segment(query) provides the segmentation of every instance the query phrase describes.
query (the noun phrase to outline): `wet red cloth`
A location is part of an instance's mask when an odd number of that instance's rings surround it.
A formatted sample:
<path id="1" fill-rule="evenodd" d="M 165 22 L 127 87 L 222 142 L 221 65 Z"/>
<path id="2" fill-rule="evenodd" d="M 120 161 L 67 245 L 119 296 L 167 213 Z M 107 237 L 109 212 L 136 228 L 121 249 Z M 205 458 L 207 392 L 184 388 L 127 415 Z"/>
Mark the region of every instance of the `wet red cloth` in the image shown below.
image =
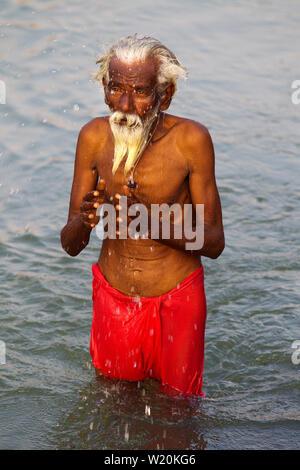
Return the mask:
<path id="1" fill-rule="evenodd" d="M 202 390 L 204 358 L 204 344 L 206 313 L 206 300 L 204 286 L 204 271 L 202 266 L 191 274 L 176 287 L 163 295 L 152 297 L 133 297 L 123 294 L 111 286 L 102 274 L 98 264 L 94 264 L 92 268 L 93 274 L 93 317 L 90 342 L 90 352 L 94 367 L 100 370 L 106 376 L 123 380 L 136 381 L 151 377 L 159 380 L 162 385 L 166 385 L 187 394 L 205 396 Z"/>

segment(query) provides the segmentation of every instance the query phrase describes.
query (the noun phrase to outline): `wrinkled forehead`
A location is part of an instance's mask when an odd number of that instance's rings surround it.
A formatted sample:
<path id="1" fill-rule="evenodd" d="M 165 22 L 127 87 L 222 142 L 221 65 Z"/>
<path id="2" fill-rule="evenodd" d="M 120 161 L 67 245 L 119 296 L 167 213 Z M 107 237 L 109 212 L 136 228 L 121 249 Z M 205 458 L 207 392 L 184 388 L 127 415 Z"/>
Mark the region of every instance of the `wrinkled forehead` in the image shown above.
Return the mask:
<path id="1" fill-rule="evenodd" d="M 113 57 L 110 62 L 109 67 L 109 81 L 124 84 L 139 86 L 150 86 L 154 87 L 157 82 L 157 63 L 154 59 L 149 57 L 142 62 L 137 62 L 127 63 L 123 62 L 119 59 L 117 57 Z"/>

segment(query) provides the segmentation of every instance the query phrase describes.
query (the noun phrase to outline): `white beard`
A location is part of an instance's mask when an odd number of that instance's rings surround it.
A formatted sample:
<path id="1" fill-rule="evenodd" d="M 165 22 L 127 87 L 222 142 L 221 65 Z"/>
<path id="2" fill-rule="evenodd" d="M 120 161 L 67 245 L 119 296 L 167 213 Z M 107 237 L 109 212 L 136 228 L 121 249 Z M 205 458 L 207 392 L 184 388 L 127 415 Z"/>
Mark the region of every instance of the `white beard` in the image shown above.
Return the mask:
<path id="1" fill-rule="evenodd" d="M 118 111 L 112 113 L 109 119 L 111 129 L 114 139 L 114 157 L 112 171 L 113 175 L 114 175 L 123 159 L 127 155 L 124 170 L 125 175 L 130 171 L 139 157 L 145 149 L 148 142 L 149 133 L 154 121 L 158 114 L 160 103 L 158 102 L 148 118 L 143 122 L 141 118 L 136 114 L 123 113 Z M 126 123 L 123 124 L 119 124 L 122 119 L 126 119 Z"/>

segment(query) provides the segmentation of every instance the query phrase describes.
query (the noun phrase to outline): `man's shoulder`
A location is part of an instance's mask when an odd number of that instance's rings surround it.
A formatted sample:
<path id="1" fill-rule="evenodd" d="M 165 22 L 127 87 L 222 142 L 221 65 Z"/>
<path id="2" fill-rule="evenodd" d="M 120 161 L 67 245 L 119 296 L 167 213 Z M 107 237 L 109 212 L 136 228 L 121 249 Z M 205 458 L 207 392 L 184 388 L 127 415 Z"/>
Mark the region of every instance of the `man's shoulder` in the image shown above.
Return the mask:
<path id="1" fill-rule="evenodd" d="M 198 150 L 206 146 L 211 146 L 212 142 L 210 134 L 206 126 L 201 123 L 191 119 L 183 117 L 168 115 L 167 119 L 171 129 L 173 128 L 179 148 L 186 154 L 189 150 L 193 152 L 197 149 Z"/>
<path id="2" fill-rule="evenodd" d="M 80 130 L 79 134 L 80 138 L 84 140 L 87 144 L 92 145 L 94 144 L 98 145 L 106 139 L 107 133 L 109 129 L 109 118 L 106 116 L 102 117 L 96 117 L 84 124 Z"/>
<path id="3" fill-rule="evenodd" d="M 190 140 L 192 144 L 194 139 L 201 139 L 205 138 L 210 135 L 208 130 L 206 126 L 201 123 L 191 119 L 174 115 L 166 114 L 166 120 L 170 128 L 174 128 L 175 133 L 185 140 Z"/>

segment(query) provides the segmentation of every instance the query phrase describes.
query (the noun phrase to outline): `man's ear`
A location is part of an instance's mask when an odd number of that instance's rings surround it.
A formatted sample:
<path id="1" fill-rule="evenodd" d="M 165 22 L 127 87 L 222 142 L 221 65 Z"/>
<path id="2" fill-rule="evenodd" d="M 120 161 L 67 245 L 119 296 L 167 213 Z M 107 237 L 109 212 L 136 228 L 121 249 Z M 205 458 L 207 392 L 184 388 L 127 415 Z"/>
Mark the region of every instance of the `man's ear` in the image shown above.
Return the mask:
<path id="1" fill-rule="evenodd" d="M 168 109 L 171 103 L 173 95 L 174 95 L 175 91 L 175 87 L 173 83 L 171 83 L 166 87 L 161 96 L 161 103 L 160 110 L 163 111 Z"/>

